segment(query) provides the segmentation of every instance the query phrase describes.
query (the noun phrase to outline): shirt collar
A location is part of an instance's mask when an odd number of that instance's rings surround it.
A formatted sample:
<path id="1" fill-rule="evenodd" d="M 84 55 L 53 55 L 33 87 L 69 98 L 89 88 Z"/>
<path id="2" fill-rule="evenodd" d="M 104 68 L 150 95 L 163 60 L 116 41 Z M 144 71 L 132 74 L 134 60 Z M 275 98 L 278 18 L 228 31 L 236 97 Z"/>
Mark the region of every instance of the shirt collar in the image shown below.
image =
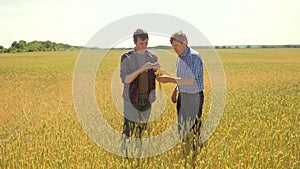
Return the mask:
<path id="1" fill-rule="evenodd" d="M 179 57 L 184 57 L 188 55 L 190 53 L 190 49 L 191 48 L 187 47 L 184 52 L 182 56 Z"/>
<path id="2" fill-rule="evenodd" d="M 145 51 L 146 54 L 150 53 L 150 50 L 149 52 L 147 48 Z M 136 52 L 136 48 L 135 47 L 132 49 L 135 54 Z"/>

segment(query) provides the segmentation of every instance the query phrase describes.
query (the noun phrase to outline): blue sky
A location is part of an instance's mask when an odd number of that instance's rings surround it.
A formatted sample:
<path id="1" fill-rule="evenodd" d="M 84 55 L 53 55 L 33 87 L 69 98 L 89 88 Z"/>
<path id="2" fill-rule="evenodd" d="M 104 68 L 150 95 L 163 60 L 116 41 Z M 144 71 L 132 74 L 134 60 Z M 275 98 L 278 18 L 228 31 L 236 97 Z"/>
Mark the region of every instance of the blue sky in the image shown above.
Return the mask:
<path id="1" fill-rule="evenodd" d="M 35 40 L 47 40 L 75 45 L 84 46 L 95 33 L 105 26 L 119 19 L 137 14 L 148 13 L 158 13 L 171 15 L 187 21 L 199 29 L 213 45 L 280 44 L 300 44 L 300 0 L 234 0 L 209 0 L 205 1 L 199 0 L 187 0 L 183 1 L 169 0 L 107 0 L 87 0 L 83 1 L 75 0 L 29 0 L 25 1 L 17 0 L 0 0 L 0 46 L 9 47 L 13 41 L 24 40 L 28 42 Z M 163 40 L 159 37 L 151 38 L 148 46 L 161 45 L 169 45 L 167 40 Z M 132 45 L 131 39 L 119 44 L 127 47 Z"/>

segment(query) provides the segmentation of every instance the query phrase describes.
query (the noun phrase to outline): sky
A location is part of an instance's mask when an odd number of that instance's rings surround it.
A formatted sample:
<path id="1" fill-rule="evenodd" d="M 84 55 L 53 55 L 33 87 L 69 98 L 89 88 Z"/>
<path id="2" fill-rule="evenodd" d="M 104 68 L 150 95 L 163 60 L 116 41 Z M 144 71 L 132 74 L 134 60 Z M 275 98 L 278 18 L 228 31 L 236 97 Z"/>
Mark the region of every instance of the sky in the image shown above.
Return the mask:
<path id="1" fill-rule="evenodd" d="M 8 48 L 15 41 L 24 40 L 28 42 L 35 40 L 45 41 L 48 40 L 59 43 L 66 43 L 72 45 L 85 46 L 90 39 L 100 30 L 104 27 L 122 18 L 138 14 L 149 13 L 156 13 L 174 16 L 186 21 L 196 27 L 209 41 L 213 46 L 222 45 L 270 45 L 293 44 L 300 44 L 300 0 L 250 0 L 185 0 L 183 1 L 171 0 L 87 0 L 83 1 L 73 0 L 0 0 L 0 45 Z M 149 46 L 162 45 L 169 45 L 167 38 L 157 36 L 149 40 Z M 116 47 L 128 47 L 133 45 L 131 37 L 127 37 Z M 132 34 L 134 30 L 128 33 Z"/>

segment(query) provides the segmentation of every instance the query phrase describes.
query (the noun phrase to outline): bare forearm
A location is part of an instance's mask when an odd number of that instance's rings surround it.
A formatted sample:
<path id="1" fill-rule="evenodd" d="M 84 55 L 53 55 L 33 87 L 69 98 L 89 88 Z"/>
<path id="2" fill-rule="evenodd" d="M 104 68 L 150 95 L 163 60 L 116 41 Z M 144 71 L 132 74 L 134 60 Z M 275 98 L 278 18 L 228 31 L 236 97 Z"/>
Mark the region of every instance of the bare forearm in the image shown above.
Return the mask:
<path id="1" fill-rule="evenodd" d="M 180 85 L 192 85 L 194 82 L 194 78 L 189 78 L 191 77 L 187 78 L 173 77 L 167 76 L 161 76 L 156 78 L 159 82 L 166 83 L 172 83 Z"/>
<path id="2" fill-rule="evenodd" d="M 172 83 L 177 84 L 177 78 L 175 77 L 167 77 L 166 76 L 167 80 L 166 79 L 167 83 Z"/>
<path id="3" fill-rule="evenodd" d="M 160 66 L 158 62 L 153 63 L 149 62 L 146 62 L 144 65 L 132 73 L 128 75 L 125 76 L 125 83 L 127 83 L 127 84 L 132 82 L 133 80 L 134 82 L 135 77 L 136 79 L 138 75 L 145 71 L 147 71 L 151 69 L 155 71 L 158 69 L 159 69 Z"/>
<path id="4" fill-rule="evenodd" d="M 132 73 L 128 75 L 125 76 L 125 83 L 129 84 L 130 83 L 133 81 L 135 80 L 133 79 L 136 79 L 138 75 L 142 73 L 144 71 L 141 69 L 142 68 L 138 69 Z"/>
<path id="5" fill-rule="evenodd" d="M 194 82 L 194 78 L 193 78 L 187 77 L 189 78 L 175 78 L 177 84 L 180 85 L 192 85 Z"/>

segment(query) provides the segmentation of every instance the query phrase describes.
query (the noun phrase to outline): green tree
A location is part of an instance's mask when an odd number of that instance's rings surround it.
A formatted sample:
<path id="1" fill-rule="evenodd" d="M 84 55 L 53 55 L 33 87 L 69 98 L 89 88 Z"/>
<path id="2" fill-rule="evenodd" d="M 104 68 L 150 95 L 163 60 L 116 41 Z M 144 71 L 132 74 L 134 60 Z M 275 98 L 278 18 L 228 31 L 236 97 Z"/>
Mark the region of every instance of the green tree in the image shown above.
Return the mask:
<path id="1" fill-rule="evenodd" d="M 16 47 L 18 43 L 16 42 L 18 41 L 14 41 L 11 45 L 11 47 Z"/>
<path id="2" fill-rule="evenodd" d="M 5 48 L 2 46 L 0 46 L 0 53 L 3 53 Z"/>
<path id="3" fill-rule="evenodd" d="M 26 51 L 27 45 L 26 41 L 22 40 L 21 39 L 18 43 L 18 48 L 24 51 L 25 49 Z"/>

